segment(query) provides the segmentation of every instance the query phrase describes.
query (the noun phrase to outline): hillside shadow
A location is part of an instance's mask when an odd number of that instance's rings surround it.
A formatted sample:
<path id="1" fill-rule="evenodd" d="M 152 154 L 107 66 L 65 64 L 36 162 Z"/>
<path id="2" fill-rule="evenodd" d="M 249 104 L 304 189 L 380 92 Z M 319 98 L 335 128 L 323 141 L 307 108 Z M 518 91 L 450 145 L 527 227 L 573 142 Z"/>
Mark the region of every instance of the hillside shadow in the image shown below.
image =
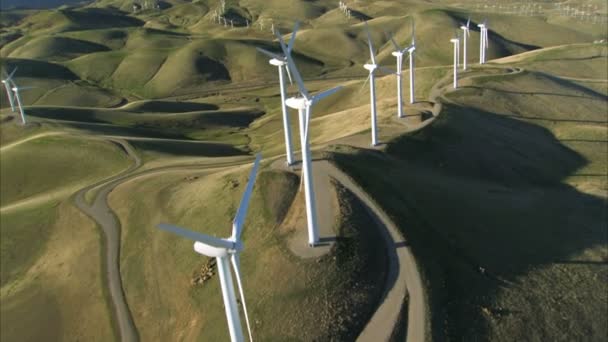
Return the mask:
<path id="1" fill-rule="evenodd" d="M 534 124 L 488 112 L 446 104 L 442 113 L 433 124 L 418 132 L 400 137 L 389 143 L 386 152 L 389 158 L 374 151 L 360 150 L 355 153 L 333 152 L 331 157 L 367 190 L 396 221 L 411 245 L 427 280 L 430 305 L 432 309 L 432 340 L 490 340 L 489 320 L 495 322 L 509 316 L 527 317 L 523 312 L 531 307 L 509 307 L 497 302 L 498 294 L 509 288 L 513 291 L 540 291 L 540 289 L 524 288 L 523 281 L 528 273 L 568 259 L 591 248 L 606 245 L 606 200 L 584 193 L 564 183 L 565 179 L 590 162 L 575 151 L 560 143 L 550 131 Z M 603 332 L 597 326 L 566 303 L 553 304 L 564 318 L 596 337 Z M 596 268 L 607 261 L 587 259 L 586 264 Z M 549 305 L 542 296 L 535 298 L 538 306 Z M 579 305 L 601 307 L 602 303 L 575 303 Z M 569 336 L 574 332 L 565 330 L 558 336 Z M 588 270 L 588 279 L 594 278 Z"/>
<path id="2" fill-rule="evenodd" d="M 247 153 L 232 146 L 227 144 L 213 143 L 192 141 L 190 142 L 186 141 L 150 140 L 129 140 L 129 143 L 137 149 L 144 151 L 150 151 L 177 156 L 193 156 L 216 157 L 233 156 L 246 155 Z"/>
<path id="3" fill-rule="evenodd" d="M 16 78 L 25 77 L 47 79 L 76 80 L 80 78 L 67 68 L 61 65 L 49 62 L 28 59 L 6 58 L 2 58 L 2 68 L 8 72 L 12 71 L 15 67 L 19 68 L 16 74 Z"/>

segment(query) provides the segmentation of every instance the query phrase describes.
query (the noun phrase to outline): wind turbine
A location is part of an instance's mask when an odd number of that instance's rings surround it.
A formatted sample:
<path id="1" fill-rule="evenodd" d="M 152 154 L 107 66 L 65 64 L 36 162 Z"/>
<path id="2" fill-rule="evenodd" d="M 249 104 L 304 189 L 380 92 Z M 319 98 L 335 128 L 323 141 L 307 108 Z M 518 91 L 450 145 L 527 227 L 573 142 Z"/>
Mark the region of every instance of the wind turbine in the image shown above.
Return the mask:
<path id="1" fill-rule="evenodd" d="M 397 70 L 396 74 L 397 78 L 398 105 L 398 117 L 403 119 L 403 112 L 402 89 L 402 72 L 403 56 L 405 52 L 409 50 L 411 46 L 402 49 L 397 43 L 391 35 L 390 39 L 395 49 L 395 51 L 391 54 L 396 57 L 397 61 Z M 409 56 L 411 57 L 411 53 Z"/>
<path id="2" fill-rule="evenodd" d="M 159 224 L 158 228 L 178 235 L 194 241 L 194 250 L 198 253 L 210 257 L 215 257 L 217 262 L 218 272 L 227 319 L 230 337 L 232 342 L 240 342 L 244 340 L 230 266 L 231 263 L 235 273 L 237 284 L 245 318 L 250 341 L 253 341 L 247 311 L 241 279 L 240 264 L 239 254 L 243 249 L 243 244 L 241 238 L 243 227 L 261 157 L 258 153 L 252 169 L 249 175 L 248 183 L 233 221 L 232 228 L 232 235 L 228 238 L 218 238 L 167 224 Z"/>
<path id="3" fill-rule="evenodd" d="M 287 60 L 286 56 L 273 53 L 261 48 L 257 48 L 258 51 L 270 57 L 269 63 L 274 66 L 278 67 L 280 85 L 281 103 L 283 118 L 284 136 L 286 148 L 287 164 L 291 166 L 294 162 L 293 157 L 292 146 L 291 129 L 289 115 L 286 103 L 286 86 L 284 78 L 284 70 L 286 68 L 290 83 L 293 83 L 290 71 L 287 65 Z M 287 47 L 287 53 L 291 53 L 294 44 L 297 31 L 299 27 L 299 22 L 296 22 L 294 29 L 292 32 L 291 38 Z"/>
<path id="4" fill-rule="evenodd" d="M 467 21 L 466 26 L 464 25 L 459 26 L 461 27 L 459 28 L 463 30 L 463 70 L 467 70 L 467 39 L 470 34 L 469 25 L 470 27 L 470 16 Z"/>
<path id="5" fill-rule="evenodd" d="M 482 23 L 477 25 L 480 29 L 480 64 L 485 64 L 486 60 L 486 50 L 488 47 L 487 25 L 487 20 L 483 20 L 485 21 Z"/>
<path id="6" fill-rule="evenodd" d="M 378 146 L 377 129 L 377 118 L 376 107 L 375 84 L 375 74 L 377 70 L 381 70 L 390 73 L 394 73 L 386 68 L 380 66 L 376 63 L 375 54 L 370 34 L 369 29 L 366 21 L 365 25 L 370 53 L 371 63 L 364 64 L 364 68 L 369 71 L 369 75 L 365 82 L 364 81 L 363 88 L 368 80 L 370 84 L 370 96 L 371 118 L 371 125 L 372 141 L 371 146 Z"/>
<path id="7" fill-rule="evenodd" d="M 12 112 L 15 112 L 15 107 L 13 95 L 13 92 L 10 85 L 15 83 L 11 80 L 17 70 L 15 67 L 11 73 L 7 75 L 5 71 L 3 69 L 3 73 L 4 79 L 1 80 L 5 88 Z"/>
<path id="8" fill-rule="evenodd" d="M 415 23 L 413 19 L 412 20 L 412 38 L 410 47 L 408 48 L 409 58 L 409 71 L 410 93 L 410 103 L 412 104 L 415 102 L 414 97 L 414 51 L 416 50 L 415 37 Z"/>
<path id="9" fill-rule="evenodd" d="M 454 44 L 454 62 L 453 71 L 454 75 L 453 84 L 454 89 L 456 89 L 458 85 L 458 68 L 459 60 L 460 44 L 460 40 L 458 32 L 457 31 L 456 37 L 451 39 L 450 38 L 450 42 Z"/>
<path id="10" fill-rule="evenodd" d="M 299 72 L 278 30 L 275 32 L 287 61 L 288 65 L 299 89 L 300 96 L 290 98 L 285 101 L 288 107 L 298 110 L 299 123 L 302 158 L 302 176 L 304 180 L 307 218 L 308 238 L 309 245 L 313 247 L 318 244 L 319 240 L 318 227 L 313 181 L 311 160 L 309 142 L 309 128 L 312 106 L 341 89 L 341 86 L 330 89 L 315 95 L 310 95 L 305 87 Z"/>
<path id="11" fill-rule="evenodd" d="M 20 91 L 35 88 L 30 86 L 26 87 L 21 87 L 17 86 L 17 84 L 12 81 L 11 82 L 13 85 L 12 91 L 13 89 L 15 99 L 19 108 L 22 124 L 24 125 L 26 124 L 26 120 L 24 110 L 22 105 L 22 101 L 20 95 Z"/>

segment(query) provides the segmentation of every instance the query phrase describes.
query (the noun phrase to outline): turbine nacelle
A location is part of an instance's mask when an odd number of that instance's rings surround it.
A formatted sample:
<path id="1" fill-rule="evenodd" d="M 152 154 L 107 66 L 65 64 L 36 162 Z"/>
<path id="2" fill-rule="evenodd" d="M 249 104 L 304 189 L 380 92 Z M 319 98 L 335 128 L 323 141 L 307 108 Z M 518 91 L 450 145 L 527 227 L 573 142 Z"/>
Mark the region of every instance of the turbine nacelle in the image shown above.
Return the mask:
<path id="1" fill-rule="evenodd" d="M 449 42 L 455 43 L 453 44 L 459 43 L 460 39 L 459 41 L 459 38 L 453 38 L 449 40 L 451 41 Z"/>
<path id="2" fill-rule="evenodd" d="M 293 98 L 288 98 L 286 101 L 287 106 L 293 109 L 299 110 L 303 110 L 304 109 L 308 106 L 312 105 L 312 101 L 307 99 L 303 97 L 291 97 Z"/>
<path id="3" fill-rule="evenodd" d="M 224 257 L 230 254 L 235 254 L 240 252 L 244 249 L 242 243 L 238 243 L 229 241 L 230 240 L 224 240 L 233 244 L 233 248 L 228 249 L 226 248 L 217 247 L 206 244 L 202 242 L 196 241 L 194 244 L 194 250 L 198 253 L 210 257 Z"/>
<path id="4" fill-rule="evenodd" d="M 378 65 L 376 64 L 364 64 L 364 66 L 363 66 L 366 70 L 370 71 L 370 73 L 374 72 L 378 67 Z"/>
<path id="5" fill-rule="evenodd" d="M 404 53 L 401 51 L 395 51 L 391 53 L 392 55 L 396 57 L 400 57 L 403 56 Z"/>
<path id="6" fill-rule="evenodd" d="M 286 59 L 280 60 L 276 58 L 273 58 L 269 60 L 269 64 L 279 67 L 287 65 L 287 63 Z"/>

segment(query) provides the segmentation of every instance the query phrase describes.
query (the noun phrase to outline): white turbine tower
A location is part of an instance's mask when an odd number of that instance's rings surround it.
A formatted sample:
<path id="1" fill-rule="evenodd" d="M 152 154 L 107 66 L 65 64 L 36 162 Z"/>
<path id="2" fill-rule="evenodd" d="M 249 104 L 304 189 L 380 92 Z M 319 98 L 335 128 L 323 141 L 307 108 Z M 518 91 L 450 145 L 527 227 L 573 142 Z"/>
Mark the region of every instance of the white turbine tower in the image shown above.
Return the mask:
<path id="1" fill-rule="evenodd" d="M 463 31 L 463 70 L 467 70 L 467 39 L 470 34 L 469 25 L 470 27 L 470 16 L 467 21 L 466 25 L 461 25 L 460 27 Z"/>
<path id="2" fill-rule="evenodd" d="M 19 108 L 22 124 L 24 125 L 26 124 L 26 120 L 24 111 L 21 98 L 20 95 L 20 91 L 29 89 L 33 89 L 35 87 L 19 87 L 14 81 L 10 81 L 13 85 L 12 91 L 14 92 L 14 96 L 16 101 Z"/>
<path id="3" fill-rule="evenodd" d="M 12 80 L 12 78 L 17 70 L 15 67 L 11 73 L 7 75 L 5 71 L 3 69 L 3 75 L 4 77 L 1 82 L 2 82 L 5 88 L 12 112 L 16 112 L 15 111 L 14 97 L 12 89 L 11 84 L 14 84 Z"/>
<path id="4" fill-rule="evenodd" d="M 269 63 L 274 66 L 278 67 L 280 85 L 281 103 L 283 118 L 284 138 L 285 140 L 287 164 L 291 166 L 294 162 L 293 158 L 292 139 L 289 115 L 286 103 L 286 87 L 284 73 L 285 68 L 291 84 L 293 83 L 289 69 L 287 66 L 287 60 L 286 56 L 273 53 L 261 48 L 257 48 L 258 51 L 270 57 Z M 299 27 L 299 23 L 297 21 L 292 32 L 291 38 L 287 47 L 287 53 L 291 53 L 294 45 L 297 31 Z"/>
<path id="5" fill-rule="evenodd" d="M 395 51 L 391 54 L 396 57 L 397 61 L 397 70 L 396 74 L 397 78 L 398 105 L 398 117 L 403 119 L 403 111 L 402 88 L 402 72 L 403 56 L 405 52 L 410 50 L 411 46 L 402 49 L 397 43 L 391 35 L 390 39 L 395 49 Z M 411 59 L 411 54 L 409 56 Z"/>
<path id="6" fill-rule="evenodd" d="M 232 273 L 230 269 L 230 263 L 234 270 L 247 327 L 250 341 L 252 341 L 251 331 L 247 311 L 241 278 L 239 253 L 243 250 L 243 244 L 241 240 L 241 236 L 245 219 L 251 196 L 261 156 L 258 154 L 253 167 L 249 175 L 248 183 L 233 221 L 232 228 L 232 235 L 228 238 L 218 238 L 167 224 L 159 224 L 158 228 L 178 235 L 194 241 L 194 250 L 198 253 L 210 257 L 215 257 L 217 262 L 218 272 L 227 319 L 230 337 L 232 342 L 242 342 L 244 339 L 233 282 Z"/>
<path id="7" fill-rule="evenodd" d="M 454 89 L 456 89 L 458 85 L 458 67 L 459 61 L 460 41 L 459 36 L 457 33 L 456 37 L 451 39 L 450 42 L 454 44 L 454 59 L 453 74 L 454 72 L 453 85 Z"/>
<path id="8" fill-rule="evenodd" d="M 486 50 L 488 47 L 487 25 L 487 20 L 483 20 L 485 21 L 477 26 L 480 28 L 480 64 L 485 64 L 486 60 Z"/>
<path id="9" fill-rule="evenodd" d="M 409 58 L 409 72 L 410 94 L 410 102 L 412 105 L 415 101 L 414 96 L 414 51 L 416 50 L 415 37 L 415 24 L 413 18 L 412 20 L 412 38 L 410 47 L 408 48 Z"/>
<path id="10" fill-rule="evenodd" d="M 370 52 L 371 63 L 364 64 L 364 68 L 369 71 L 369 75 L 365 82 L 364 81 L 363 88 L 368 80 L 370 84 L 370 92 L 371 124 L 372 146 L 378 146 L 377 127 L 376 98 L 375 91 L 375 74 L 377 70 L 381 70 L 392 75 L 392 71 L 378 65 L 375 58 L 375 52 L 372 44 L 371 37 L 367 23 L 365 23 L 366 33 L 367 31 L 368 44 Z"/>
<path id="11" fill-rule="evenodd" d="M 287 60 L 288 66 L 299 89 L 300 96 L 287 99 L 286 104 L 291 108 L 298 109 L 301 147 L 302 155 L 302 175 L 304 182 L 306 205 L 308 236 L 308 244 L 313 247 L 318 244 L 319 240 L 318 226 L 316 209 L 315 196 L 313 184 L 312 168 L 309 141 L 309 128 L 311 116 L 311 110 L 313 105 L 341 89 L 341 87 L 336 87 L 311 96 L 305 87 L 303 81 L 287 47 L 284 42 L 278 30 L 274 33 L 279 40 L 283 53 Z"/>

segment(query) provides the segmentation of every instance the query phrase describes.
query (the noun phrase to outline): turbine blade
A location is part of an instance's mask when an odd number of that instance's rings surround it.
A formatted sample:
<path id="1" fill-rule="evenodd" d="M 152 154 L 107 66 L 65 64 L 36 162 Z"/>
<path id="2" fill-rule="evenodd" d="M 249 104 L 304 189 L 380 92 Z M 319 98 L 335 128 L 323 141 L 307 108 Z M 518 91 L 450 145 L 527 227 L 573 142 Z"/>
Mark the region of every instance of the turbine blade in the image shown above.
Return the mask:
<path id="1" fill-rule="evenodd" d="M 291 74 L 290 69 L 287 65 L 286 69 L 288 78 L 291 85 L 293 85 L 293 80 Z"/>
<path id="2" fill-rule="evenodd" d="M 242 283 L 240 268 L 240 262 L 239 258 L 238 253 L 232 255 L 231 260 L 232 265 L 235 272 L 236 279 L 242 305 L 248 332 L 250 342 L 253 342 L 250 324 L 243 288 Z"/>
<path id="3" fill-rule="evenodd" d="M 389 36 L 392 43 L 395 49 L 395 51 L 401 51 L 401 48 L 394 39 L 393 35 L 389 33 Z"/>
<path id="4" fill-rule="evenodd" d="M 296 21 L 294 28 L 292 32 L 291 38 L 287 47 L 288 47 L 288 51 L 290 54 L 292 50 L 295 42 L 296 34 L 298 30 L 300 25 L 299 21 Z"/>
<path id="5" fill-rule="evenodd" d="M 370 53 L 372 64 L 376 64 L 374 53 L 374 50 L 371 39 L 371 35 L 366 21 L 365 23 L 365 27 L 367 34 L 368 42 Z"/>
<path id="6" fill-rule="evenodd" d="M 412 20 L 412 36 L 411 45 L 414 46 L 415 46 L 415 21 L 413 17 Z"/>
<path id="7" fill-rule="evenodd" d="M 470 23 L 470 17 L 469 15 L 466 26 L 468 30 Z"/>
<path id="8" fill-rule="evenodd" d="M 296 81 L 301 94 L 308 100 L 309 96 L 307 89 L 305 87 L 301 77 L 293 60 L 290 53 L 288 51 L 282 38 L 280 34 L 277 29 L 275 34 L 279 40 L 280 45 L 287 60 L 288 67 L 292 73 L 292 75 Z"/>
<path id="9" fill-rule="evenodd" d="M 359 92 L 363 91 L 363 90 L 370 79 L 371 75 L 371 73 L 369 73 L 369 74 L 365 81 L 359 90 Z"/>
<path id="10" fill-rule="evenodd" d="M 15 67 L 12 72 L 8 75 L 8 78 L 9 80 L 12 79 L 12 78 L 16 72 L 18 68 L 19 67 Z"/>
<path id="11" fill-rule="evenodd" d="M 192 231 L 179 227 L 167 224 L 160 224 L 156 226 L 162 230 L 173 233 L 180 236 L 194 241 L 200 242 L 217 248 L 234 249 L 234 243 L 226 240 L 214 237 L 204 234 Z"/>
<path id="12" fill-rule="evenodd" d="M 342 86 L 338 86 L 317 94 L 313 96 L 313 104 L 314 104 L 331 95 L 342 89 Z"/>
<path id="13" fill-rule="evenodd" d="M 242 226 L 245 220 L 246 215 L 249 205 L 250 199 L 255 182 L 260 160 L 261 160 L 261 154 L 257 154 L 253 167 L 249 175 L 248 183 L 242 197 L 240 204 L 233 221 L 233 228 L 232 235 L 231 239 L 235 242 L 239 240 L 242 232 Z"/>
<path id="14" fill-rule="evenodd" d="M 15 85 L 18 90 L 20 91 L 24 90 L 35 89 L 39 87 L 33 86 L 18 87 Z M 15 84 L 14 82 L 11 83 Z"/>
<path id="15" fill-rule="evenodd" d="M 262 48 L 257 47 L 256 49 L 260 52 L 271 58 L 273 58 L 279 60 L 283 60 L 283 57 Z"/>

